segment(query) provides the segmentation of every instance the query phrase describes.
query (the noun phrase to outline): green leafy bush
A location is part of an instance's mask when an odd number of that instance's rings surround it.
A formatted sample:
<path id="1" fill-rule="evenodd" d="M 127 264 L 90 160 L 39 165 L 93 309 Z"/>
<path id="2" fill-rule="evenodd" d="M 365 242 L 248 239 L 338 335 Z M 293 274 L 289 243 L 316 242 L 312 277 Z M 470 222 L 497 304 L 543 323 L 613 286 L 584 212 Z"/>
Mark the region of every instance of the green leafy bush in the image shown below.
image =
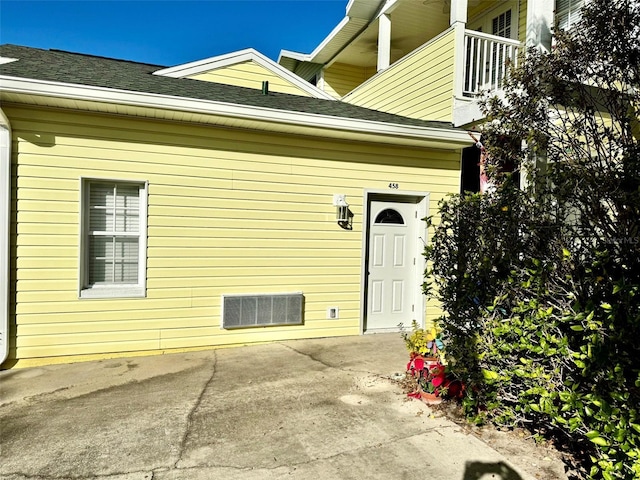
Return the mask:
<path id="1" fill-rule="evenodd" d="M 496 188 L 493 193 L 450 196 L 441 203 L 438 224 L 429 221 L 435 232 L 425 253 L 429 267 L 424 292 L 439 299 L 445 313 L 440 322 L 446 334 L 449 368 L 467 385 L 463 406 L 470 420 L 509 426 L 524 426 L 540 434 L 562 437 L 579 452 L 585 452 L 586 477 L 607 479 L 640 479 L 640 120 L 640 7 L 637 2 L 594 0 L 586 5 L 579 28 L 558 35 L 558 42 L 551 54 L 530 50 L 519 68 L 512 70 L 503 99 L 491 98 L 484 103 L 488 119 L 481 133 L 490 161 L 489 173 Z M 515 164 L 526 185 L 519 187 L 516 176 L 503 172 L 505 164 Z"/>

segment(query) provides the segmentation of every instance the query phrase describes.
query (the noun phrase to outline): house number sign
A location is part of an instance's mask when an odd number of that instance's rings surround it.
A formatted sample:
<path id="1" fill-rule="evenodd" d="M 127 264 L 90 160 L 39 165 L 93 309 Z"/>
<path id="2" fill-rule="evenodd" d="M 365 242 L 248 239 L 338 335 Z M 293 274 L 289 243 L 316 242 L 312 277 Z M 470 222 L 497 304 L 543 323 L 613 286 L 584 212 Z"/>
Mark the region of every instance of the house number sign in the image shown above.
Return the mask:
<path id="1" fill-rule="evenodd" d="M 397 183 L 389 183 L 389 186 L 388 184 L 389 189 L 397 189 L 399 188 L 399 184 Z"/>

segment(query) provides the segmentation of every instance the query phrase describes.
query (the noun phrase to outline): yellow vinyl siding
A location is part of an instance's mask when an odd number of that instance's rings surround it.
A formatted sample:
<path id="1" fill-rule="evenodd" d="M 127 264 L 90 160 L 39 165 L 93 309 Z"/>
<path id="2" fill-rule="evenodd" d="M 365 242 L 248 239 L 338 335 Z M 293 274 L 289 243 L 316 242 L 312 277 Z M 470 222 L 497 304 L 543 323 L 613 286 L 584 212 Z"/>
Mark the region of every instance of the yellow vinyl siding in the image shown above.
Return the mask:
<path id="1" fill-rule="evenodd" d="M 324 70 L 324 91 L 338 99 L 342 97 L 360 85 L 373 76 L 376 72 L 374 68 L 359 67 L 340 63 L 335 63 Z"/>
<path id="2" fill-rule="evenodd" d="M 210 71 L 189 76 L 188 78 L 211 82 L 256 89 L 261 90 L 263 81 L 269 81 L 269 91 L 304 96 L 311 96 L 308 92 L 297 86 L 266 68 L 253 61 L 245 61 L 230 66 L 218 68 Z"/>
<path id="3" fill-rule="evenodd" d="M 451 121 L 452 116 L 454 73 L 454 31 L 450 30 L 444 34 L 421 47 L 376 76 L 346 96 L 344 101 L 360 106 L 420 119 L 442 121 Z"/>
<path id="4" fill-rule="evenodd" d="M 10 355 L 24 363 L 54 356 L 93 355 L 239 344 L 284 339 L 359 334 L 360 310 L 363 189 L 386 189 L 391 181 L 399 184 L 401 190 L 430 192 L 430 214 L 435 214 L 439 198 L 459 188 L 459 153 L 285 136 L 104 115 L 81 114 L 4 105 L 12 124 L 14 142 L 12 236 L 15 271 L 12 276 L 15 322 Z M 145 298 L 78 299 L 80 192 L 80 178 L 102 178 L 148 181 L 147 294 Z M 304 326 L 266 327 L 229 331 L 219 328 L 222 294 L 300 292 L 305 294 Z M 352 231 L 337 227 L 332 194 L 345 193 L 355 216 Z M 330 306 L 340 307 L 340 319 L 326 320 L 326 310 Z"/>
<path id="5" fill-rule="evenodd" d="M 517 37 L 520 42 L 524 44 L 526 42 L 527 28 L 527 0 L 519 0 L 519 4 L 518 11 L 519 15 L 518 24 L 518 37 Z"/>

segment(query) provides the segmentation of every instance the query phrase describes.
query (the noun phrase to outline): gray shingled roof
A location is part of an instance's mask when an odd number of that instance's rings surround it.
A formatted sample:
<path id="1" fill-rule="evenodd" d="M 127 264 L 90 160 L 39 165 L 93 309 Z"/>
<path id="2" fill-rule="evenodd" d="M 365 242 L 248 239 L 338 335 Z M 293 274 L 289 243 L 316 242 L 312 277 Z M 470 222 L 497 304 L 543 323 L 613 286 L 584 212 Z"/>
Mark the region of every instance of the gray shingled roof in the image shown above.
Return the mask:
<path id="1" fill-rule="evenodd" d="M 151 73 L 167 67 L 55 50 L 46 50 L 13 45 L 0 45 L 0 56 L 19 59 L 16 61 L 0 65 L 0 75 L 115 89 L 221 102 L 243 105 L 361 120 L 366 120 L 396 124 L 453 129 L 451 123 L 418 120 L 360 107 L 343 102 L 272 92 L 264 96 L 261 90 L 188 79 L 179 79 L 155 75 Z"/>

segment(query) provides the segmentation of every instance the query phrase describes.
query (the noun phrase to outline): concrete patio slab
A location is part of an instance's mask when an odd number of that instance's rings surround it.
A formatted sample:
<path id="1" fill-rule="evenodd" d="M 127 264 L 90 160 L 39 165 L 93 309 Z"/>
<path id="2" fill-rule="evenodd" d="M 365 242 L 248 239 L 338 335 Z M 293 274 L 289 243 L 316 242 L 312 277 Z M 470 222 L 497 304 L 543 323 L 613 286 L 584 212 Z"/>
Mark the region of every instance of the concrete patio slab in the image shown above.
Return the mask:
<path id="1" fill-rule="evenodd" d="M 4 479 L 101 479 L 114 480 L 163 479 L 246 479 L 399 479 L 420 478 L 466 480 L 505 480 L 566 479 L 559 461 L 540 459 L 539 469 L 519 459 L 513 461 L 448 419 L 435 415 L 424 403 L 407 398 L 392 377 L 403 371 L 408 355 L 398 334 L 379 334 L 366 336 L 291 341 L 262 345 L 146 357 L 136 357 L 4 371 L 0 372 L 0 477 Z"/>

